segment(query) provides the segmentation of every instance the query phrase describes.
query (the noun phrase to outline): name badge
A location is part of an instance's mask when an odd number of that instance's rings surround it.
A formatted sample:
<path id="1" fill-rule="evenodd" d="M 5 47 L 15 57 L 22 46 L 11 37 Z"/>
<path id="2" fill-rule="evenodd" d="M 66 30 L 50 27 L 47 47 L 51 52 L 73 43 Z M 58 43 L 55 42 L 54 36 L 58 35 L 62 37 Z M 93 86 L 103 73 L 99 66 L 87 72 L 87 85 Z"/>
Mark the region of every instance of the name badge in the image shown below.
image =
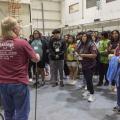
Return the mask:
<path id="1" fill-rule="evenodd" d="M 61 50 L 58 48 L 54 51 L 59 52 Z"/>
<path id="2" fill-rule="evenodd" d="M 38 50 L 38 47 L 34 47 L 34 50 Z"/>

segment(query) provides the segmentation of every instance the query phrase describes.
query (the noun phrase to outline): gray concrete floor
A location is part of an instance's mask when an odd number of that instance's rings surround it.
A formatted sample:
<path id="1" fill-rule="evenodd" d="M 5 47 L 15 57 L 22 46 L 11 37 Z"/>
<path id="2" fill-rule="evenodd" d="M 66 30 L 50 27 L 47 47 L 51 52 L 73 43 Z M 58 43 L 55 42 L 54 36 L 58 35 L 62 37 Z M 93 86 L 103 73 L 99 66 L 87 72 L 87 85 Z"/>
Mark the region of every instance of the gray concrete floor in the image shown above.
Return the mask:
<path id="1" fill-rule="evenodd" d="M 96 100 L 94 102 L 90 103 L 87 102 L 87 100 L 84 100 L 81 95 L 82 94 L 82 90 L 77 88 L 76 86 L 67 86 L 67 85 L 63 88 L 55 87 L 57 88 L 52 88 L 51 85 L 47 85 L 38 89 L 38 95 L 37 116 L 37 120 L 120 120 L 120 115 L 118 115 L 112 111 L 112 109 L 116 103 L 115 101 L 116 99 L 115 94 L 110 93 L 108 89 L 106 87 L 98 88 L 95 89 L 96 93 L 95 91 Z M 35 96 L 35 89 L 31 89 L 31 106 L 30 119 L 28 120 L 35 120 L 34 117 Z"/>

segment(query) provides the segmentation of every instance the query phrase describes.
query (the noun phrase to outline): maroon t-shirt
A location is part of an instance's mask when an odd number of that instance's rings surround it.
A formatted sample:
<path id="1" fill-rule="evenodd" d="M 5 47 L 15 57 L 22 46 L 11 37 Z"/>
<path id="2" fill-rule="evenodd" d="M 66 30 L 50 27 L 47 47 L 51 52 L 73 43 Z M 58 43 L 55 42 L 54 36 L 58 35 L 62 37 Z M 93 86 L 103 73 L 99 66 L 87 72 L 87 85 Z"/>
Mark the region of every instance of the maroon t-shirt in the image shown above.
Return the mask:
<path id="1" fill-rule="evenodd" d="M 12 40 L 6 40 L 0 41 L 0 83 L 21 83 L 28 84 L 28 69 L 29 59 L 33 59 L 36 58 L 36 55 L 34 51 L 27 41 L 17 38 L 16 38 Z"/>

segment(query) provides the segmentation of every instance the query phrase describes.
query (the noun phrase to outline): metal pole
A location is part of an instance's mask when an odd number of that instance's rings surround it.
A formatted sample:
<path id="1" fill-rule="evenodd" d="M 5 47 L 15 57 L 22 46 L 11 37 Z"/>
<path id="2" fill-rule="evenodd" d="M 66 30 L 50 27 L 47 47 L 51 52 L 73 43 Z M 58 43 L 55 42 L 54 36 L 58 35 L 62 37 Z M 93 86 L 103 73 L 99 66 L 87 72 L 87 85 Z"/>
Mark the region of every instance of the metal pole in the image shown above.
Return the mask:
<path id="1" fill-rule="evenodd" d="M 82 19 L 84 19 L 84 0 L 82 0 Z"/>
<path id="2" fill-rule="evenodd" d="M 37 31 L 39 26 L 38 25 L 38 17 L 37 20 Z"/>
<path id="3" fill-rule="evenodd" d="M 45 26 L 44 13 L 44 9 L 43 2 L 41 2 L 42 12 L 42 18 L 43 30 L 43 35 L 45 35 Z"/>
<path id="4" fill-rule="evenodd" d="M 104 27 L 102 25 L 102 33 L 104 31 Z"/>
<path id="5" fill-rule="evenodd" d="M 32 19 L 31 6 L 31 2 L 29 6 L 30 16 L 30 23 L 32 23 Z M 30 27 L 31 31 L 31 35 L 33 31 L 32 28 L 32 24 Z"/>
<path id="6" fill-rule="evenodd" d="M 36 86 L 35 95 L 35 120 L 37 120 L 37 91 L 38 85 L 37 87 L 38 79 L 38 73 L 37 66 L 37 62 L 36 64 L 36 84 L 35 88 Z"/>

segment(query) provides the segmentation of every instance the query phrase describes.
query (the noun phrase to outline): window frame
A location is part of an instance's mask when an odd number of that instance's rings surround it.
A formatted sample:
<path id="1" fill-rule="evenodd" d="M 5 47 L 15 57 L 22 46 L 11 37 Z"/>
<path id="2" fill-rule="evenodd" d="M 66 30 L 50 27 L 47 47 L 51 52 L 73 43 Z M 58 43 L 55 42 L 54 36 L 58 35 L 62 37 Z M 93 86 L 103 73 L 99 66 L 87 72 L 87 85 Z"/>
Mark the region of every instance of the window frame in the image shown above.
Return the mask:
<path id="1" fill-rule="evenodd" d="M 77 10 L 73 11 L 72 12 L 70 8 L 72 8 L 74 6 L 78 5 L 79 7 L 79 2 L 76 3 L 69 6 L 69 14 L 70 14 L 74 13 L 79 12 L 80 9 L 78 8 Z"/>
<path id="2" fill-rule="evenodd" d="M 88 7 L 88 3 L 87 5 L 88 0 L 86 0 L 86 9 L 92 8 L 97 6 L 97 0 L 95 0 L 96 2 L 94 6 L 92 6 Z"/>
<path id="3" fill-rule="evenodd" d="M 106 0 L 106 3 L 108 3 L 116 1 L 117 0 Z"/>

